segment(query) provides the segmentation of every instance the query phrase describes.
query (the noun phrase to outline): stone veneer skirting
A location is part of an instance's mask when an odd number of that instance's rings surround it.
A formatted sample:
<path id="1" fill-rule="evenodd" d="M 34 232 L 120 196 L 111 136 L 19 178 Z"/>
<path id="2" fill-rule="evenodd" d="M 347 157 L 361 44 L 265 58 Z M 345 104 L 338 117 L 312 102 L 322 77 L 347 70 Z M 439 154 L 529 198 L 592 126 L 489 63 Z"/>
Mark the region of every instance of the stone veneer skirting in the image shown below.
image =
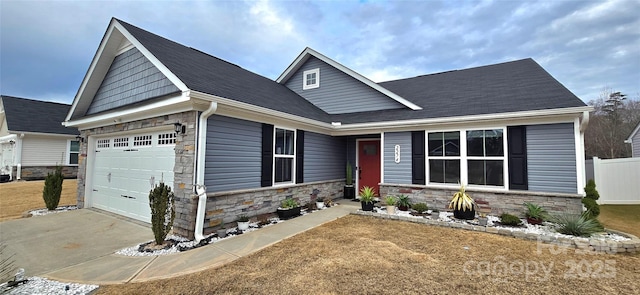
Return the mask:
<path id="1" fill-rule="evenodd" d="M 383 213 L 378 213 L 370 211 L 358 211 L 351 213 L 357 215 L 370 216 L 380 218 L 405 221 L 429 225 L 453 228 L 458 228 L 466 230 L 491 233 L 505 236 L 509 236 L 525 240 L 538 241 L 538 251 L 548 250 L 547 249 L 556 253 L 563 253 L 568 249 L 577 249 L 574 251 L 595 252 L 601 252 L 610 254 L 625 253 L 633 253 L 640 252 L 640 239 L 634 235 L 612 230 L 607 231 L 630 238 L 630 240 L 624 241 L 605 241 L 597 239 L 577 239 L 558 237 L 547 235 L 540 235 L 532 233 L 526 233 L 519 231 L 512 231 L 507 229 L 488 226 L 483 226 L 457 222 L 452 222 L 422 218 L 417 218 L 406 216 L 391 215 Z"/>
<path id="2" fill-rule="evenodd" d="M 580 214 L 582 211 L 581 195 L 575 194 L 550 193 L 521 191 L 494 191 L 476 190 L 467 188 L 466 191 L 476 202 L 483 203 L 485 207 L 490 207 L 492 215 L 498 215 L 506 213 L 524 217 L 525 208 L 522 203 L 530 202 L 541 206 L 551 214 L 570 213 L 575 213 Z M 380 184 L 380 195 L 384 197 L 390 195 L 396 196 L 401 194 L 409 196 L 412 203 L 425 203 L 432 209 L 437 209 L 441 211 L 446 211 L 449 203 L 454 193 L 458 191 L 458 188 L 436 188 L 419 185 Z"/>
<path id="3" fill-rule="evenodd" d="M 20 180 L 44 180 L 48 173 L 53 173 L 57 167 L 54 164 L 49 166 L 22 166 Z M 62 174 L 65 179 L 69 179 L 76 178 L 78 173 L 78 166 L 62 166 Z M 14 176 L 14 180 L 16 179 L 17 171 L 17 167 L 13 167 L 12 175 Z"/>
<path id="4" fill-rule="evenodd" d="M 205 214 L 204 234 L 208 234 L 214 231 L 216 227 L 223 223 L 235 223 L 236 219 L 241 215 L 252 217 L 264 214 L 274 213 L 280 205 L 282 201 L 288 198 L 292 198 L 297 199 L 300 205 L 304 205 L 310 202 L 312 192 L 316 189 L 319 190 L 318 197 L 334 199 L 339 198 L 343 196 L 344 179 L 336 180 L 298 184 L 284 187 L 273 187 L 233 191 L 208 194 L 206 216 Z M 194 196 L 194 202 L 197 202 L 197 196 Z"/>

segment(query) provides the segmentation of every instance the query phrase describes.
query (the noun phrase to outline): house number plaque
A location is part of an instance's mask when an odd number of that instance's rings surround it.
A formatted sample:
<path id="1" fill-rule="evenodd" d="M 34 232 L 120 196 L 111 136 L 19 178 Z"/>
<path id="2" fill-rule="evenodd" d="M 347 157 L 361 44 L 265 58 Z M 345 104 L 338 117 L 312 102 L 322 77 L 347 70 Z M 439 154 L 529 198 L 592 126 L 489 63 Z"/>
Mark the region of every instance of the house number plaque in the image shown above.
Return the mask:
<path id="1" fill-rule="evenodd" d="M 400 145 L 395 145 L 395 155 L 394 159 L 395 163 L 400 163 Z"/>

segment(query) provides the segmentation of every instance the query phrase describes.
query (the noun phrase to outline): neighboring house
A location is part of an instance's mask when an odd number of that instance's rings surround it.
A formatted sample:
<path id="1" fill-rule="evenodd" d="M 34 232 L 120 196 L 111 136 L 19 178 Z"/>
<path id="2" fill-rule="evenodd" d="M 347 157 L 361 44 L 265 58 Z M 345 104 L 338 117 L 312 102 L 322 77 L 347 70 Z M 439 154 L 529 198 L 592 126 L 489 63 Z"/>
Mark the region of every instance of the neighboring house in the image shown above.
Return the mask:
<path id="1" fill-rule="evenodd" d="M 27 180 L 44 179 L 48 172 L 53 172 L 57 164 L 63 167 L 63 173 L 66 178 L 75 178 L 77 174 L 79 151 L 79 142 L 76 137 L 80 134 L 76 128 L 66 128 L 61 124 L 70 109 L 70 105 L 1 95 L 0 100 L 0 170 L 3 180 Z"/>
<path id="2" fill-rule="evenodd" d="M 629 136 L 625 141 L 625 143 L 631 144 L 632 153 L 632 157 L 640 157 L 640 121 L 638 124 Z"/>
<path id="3" fill-rule="evenodd" d="M 405 193 L 415 202 L 423 202 L 443 210 L 461 182 L 474 198 L 488 202 L 494 213 L 507 212 L 521 214 L 525 200 L 538 203 L 552 212 L 580 212 L 584 183 L 584 132 L 591 109 L 531 59 L 377 83 L 307 47 L 280 76 L 274 81 L 200 51 L 171 41 L 116 19 L 112 19 L 64 123 L 81 131 L 78 206 L 95 207 L 149 222 L 148 191 L 162 180 L 171 185 L 177 195 L 175 233 L 191 237 L 210 232 L 222 222 L 233 222 L 239 214 L 253 215 L 274 212 L 284 198 L 293 197 L 307 203 L 313 189 L 320 189 L 320 196 L 333 198 L 342 196 L 347 161 L 354 165 L 356 187 L 374 186 L 382 196 Z M 196 185 L 206 185 L 207 195 L 196 196 Z"/>

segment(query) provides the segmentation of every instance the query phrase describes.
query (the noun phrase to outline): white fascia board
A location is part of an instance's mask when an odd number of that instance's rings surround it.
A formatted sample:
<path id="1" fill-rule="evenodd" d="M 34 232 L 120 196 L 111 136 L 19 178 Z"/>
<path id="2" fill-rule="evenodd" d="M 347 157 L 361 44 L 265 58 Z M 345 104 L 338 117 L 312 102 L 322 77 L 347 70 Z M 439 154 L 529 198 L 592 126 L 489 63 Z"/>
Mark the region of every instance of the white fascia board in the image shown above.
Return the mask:
<path id="1" fill-rule="evenodd" d="M 365 134 L 369 132 L 379 132 L 383 130 L 387 130 L 404 129 L 409 130 L 419 128 L 423 128 L 427 125 L 439 125 L 454 124 L 458 125 L 492 121 L 506 121 L 510 122 L 514 120 L 545 120 L 545 117 L 549 121 L 559 117 L 565 117 L 570 120 L 575 117 L 579 116 L 585 111 L 592 110 L 592 107 L 587 106 L 583 107 L 578 107 L 547 110 L 541 110 L 517 112 L 464 116 L 434 118 L 398 121 L 391 121 L 353 124 L 343 124 L 340 126 L 334 126 L 334 132 L 330 135 L 348 135 Z"/>
<path id="2" fill-rule="evenodd" d="M 79 135 L 79 131 L 78 134 L 62 134 L 52 133 L 34 132 L 30 132 L 14 131 L 10 131 L 13 133 L 17 134 L 21 134 L 35 136 L 50 137 L 65 138 L 69 139 L 70 138 L 77 138 L 75 137 Z"/>
<path id="3" fill-rule="evenodd" d="M 625 143 L 632 143 L 633 139 L 633 138 L 640 130 L 640 121 L 633 131 L 625 141 Z"/>
<path id="4" fill-rule="evenodd" d="M 114 25 L 144 56 L 157 68 L 159 69 L 161 73 L 167 77 L 180 91 L 184 92 L 189 90 L 187 86 L 172 72 L 163 64 L 132 35 L 118 22 L 116 21 Z"/>
<path id="5" fill-rule="evenodd" d="M 413 110 L 422 110 L 422 107 L 415 104 L 388 90 L 358 73 L 327 57 L 316 51 L 308 47 L 307 47 L 285 71 L 280 75 L 276 81 L 279 83 L 286 82 L 290 77 L 308 58 L 308 56 L 313 56 L 319 59 L 333 67 L 343 72 L 368 86 L 407 107 Z"/>
<path id="6" fill-rule="evenodd" d="M 120 110 L 74 120 L 62 122 L 67 127 L 76 127 L 81 130 L 110 125 L 117 123 L 121 123 L 139 120 L 148 118 L 183 112 L 198 109 L 195 105 L 195 101 L 191 100 L 189 96 L 189 92 L 184 92 L 182 95 L 166 99 L 153 103 L 137 107 L 131 107 Z"/>
<path id="7" fill-rule="evenodd" d="M 270 109 L 214 95 L 195 91 L 191 91 L 191 97 L 198 99 L 209 101 L 213 101 L 218 103 L 218 109 L 215 114 L 237 117 L 235 118 L 272 123 L 275 125 L 282 125 L 291 126 L 297 128 L 308 128 L 305 130 L 326 134 L 330 134 L 333 127 L 331 123 L 323 122 Z"/>

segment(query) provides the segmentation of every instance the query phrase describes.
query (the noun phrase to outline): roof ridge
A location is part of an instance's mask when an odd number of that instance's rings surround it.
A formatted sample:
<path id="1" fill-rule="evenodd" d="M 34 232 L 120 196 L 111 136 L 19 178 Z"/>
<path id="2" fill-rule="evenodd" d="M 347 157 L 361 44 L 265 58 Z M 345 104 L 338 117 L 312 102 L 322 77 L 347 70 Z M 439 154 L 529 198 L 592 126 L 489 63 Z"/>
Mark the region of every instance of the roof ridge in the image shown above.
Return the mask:
<path id="1" fill-rule="evenodd" d="M 451 73 L 455 72 L 459 72 L 473 70 L 490 67 L 497 66 L 519 62 L 530 61 L 536 62 L 530 57 L 528 58 L 520 59 L 518 60 L 508 61 L 492 64 L 483 65 L 466 68 L 449 70 L 438 72 L 426 74 L 418 75 L 416 76 L 397 79 L 378 82 L 378 84 L 381 84 L 389 82 L 393 82 L 412 79 L 430 76 L 432 76 Z"/>

